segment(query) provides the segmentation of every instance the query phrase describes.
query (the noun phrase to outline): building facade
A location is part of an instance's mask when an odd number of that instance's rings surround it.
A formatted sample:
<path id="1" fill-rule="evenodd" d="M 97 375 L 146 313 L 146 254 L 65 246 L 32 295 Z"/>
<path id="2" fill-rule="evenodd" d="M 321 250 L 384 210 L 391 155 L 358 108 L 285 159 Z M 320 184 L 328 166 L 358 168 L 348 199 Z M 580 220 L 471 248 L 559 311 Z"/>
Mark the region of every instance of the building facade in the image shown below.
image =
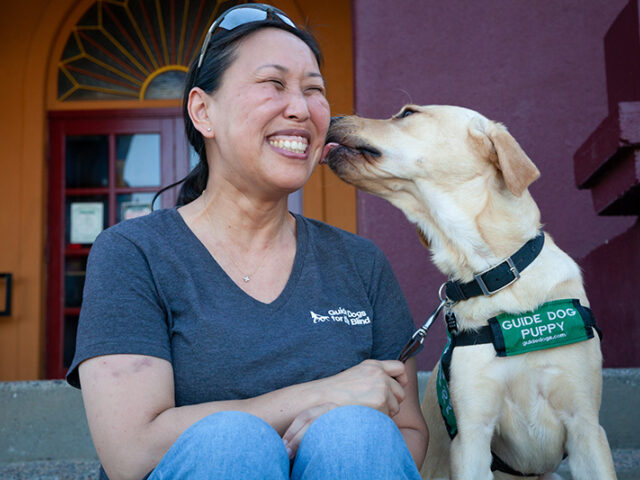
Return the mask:
<path id="1" fill-rule="evenodd" d="M 3 148 L 0 168 L 0 275 L 0 302 L 11 278 L 11 315 L 0 316 L 0 381 L 62 377 L 70 359 L 81 298 L 84 264 L 94 233 L 116 222 L 147 211 L 154 190 L 183 176 L 193 163 L 182 132 L 179 95 L 183 76 L 212 18 L 233 1 L 177 0 L 29 0 L 8 3 L 0 22 L 0 56 L 2 60 L 0 130 Z M 615 305 L 626 326 L 623 335 L 606 335 L 618 325 L 605 308 L 599 321 L 605 330 L 605 366 L 640 366 L 640 350 L 627 339 L 640 340 L 640 309 L 618 308 L 634 301 L 612 297 L 599 283 L 604 260 L 593 261 L 594 252 L 622 235 L 634 255 L 611 249 L 600 254 L 638 271 L 639 246 L 628 233 L 637 230 L 637 213 L 632 209 L 612 215 L 594 208 L 590 191 L 577 189 L 581 149 L 604 119 L 611 117 L 611 89 L 624 91 L 607 70 L 604 38 L 618 17 L 633 17 L 634 0 L 551 0 L 543 2 L 514 2 L 510 0 L 401 0 L 281 0 L 271 2 L 317 33 L 326 58 L 324 69 L 333 114 L 390 117 L 405 103 L 462 105 L 505 124 L 543 173 L 530 190 L 540 206 L 545 227 L 561 247 L 582 263 L 593 307 Z M 430 263 L 429 255 L 402 214 L 385 202 L 347 187 L 325 167 L 320 167 L 305 188 L 298 206 L 305 214 L 373 239 L 387 254 L 409 301 L 417 325 L 436 305 L 438 288 L 444 279 Z M 444 344 L 444 328 L 436 326 L 419 358 L 420 369 L 431 369 Z M 619 43 L 630 66 L 640 65 L 640 52 L 623 47 L 634 43 L 632 24 L 628 39 Z M 615 101 L 638 101 L 633 92 Z M 172 205 L 171 193 L 161 200 L 163 207 Z M 626 275 L 633 289 L 638 276 Z M 608 283 L 621 279 L 612 271 Z M 587 190 L 596 181 L 580 183 Z"/>

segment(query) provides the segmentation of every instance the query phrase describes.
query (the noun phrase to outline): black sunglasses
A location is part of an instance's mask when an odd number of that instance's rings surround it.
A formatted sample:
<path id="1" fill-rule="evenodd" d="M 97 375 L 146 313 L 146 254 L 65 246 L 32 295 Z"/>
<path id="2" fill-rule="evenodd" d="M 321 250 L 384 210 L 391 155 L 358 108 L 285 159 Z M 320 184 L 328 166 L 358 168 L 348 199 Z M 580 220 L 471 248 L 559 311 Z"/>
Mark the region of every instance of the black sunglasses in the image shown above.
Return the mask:
<path id="1" fill-rule="evenodd" d="M 230 31 L 242 25 L 268 20 L 274 20 L 297 30 L 295 23 L 280 10 L 272 6 L 259 3 L 251 3 L 233 7 L 226 11 L 215 20 L 210 27 L 207 33 L 202 46 L 197 66 L 198 70 L 201 66 L 209 43 L 212 37 L 220 30 Z"/>

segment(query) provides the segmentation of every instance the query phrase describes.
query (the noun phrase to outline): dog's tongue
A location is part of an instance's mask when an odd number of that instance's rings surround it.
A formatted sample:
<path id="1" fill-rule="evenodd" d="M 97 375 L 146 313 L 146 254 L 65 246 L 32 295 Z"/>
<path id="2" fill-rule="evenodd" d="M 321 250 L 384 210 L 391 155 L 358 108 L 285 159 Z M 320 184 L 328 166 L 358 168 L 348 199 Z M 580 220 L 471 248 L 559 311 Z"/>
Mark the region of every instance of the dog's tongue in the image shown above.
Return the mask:
<path id="1" fill-rule="evenodd" d="M 321 158 L 319 163 L 322 164 L 326 164 L 326 158 L 330 151 L 334 148 L 339 146 L 339 144 L 334 142 L 330 142 L 325 145 L 322 153 Z"/>

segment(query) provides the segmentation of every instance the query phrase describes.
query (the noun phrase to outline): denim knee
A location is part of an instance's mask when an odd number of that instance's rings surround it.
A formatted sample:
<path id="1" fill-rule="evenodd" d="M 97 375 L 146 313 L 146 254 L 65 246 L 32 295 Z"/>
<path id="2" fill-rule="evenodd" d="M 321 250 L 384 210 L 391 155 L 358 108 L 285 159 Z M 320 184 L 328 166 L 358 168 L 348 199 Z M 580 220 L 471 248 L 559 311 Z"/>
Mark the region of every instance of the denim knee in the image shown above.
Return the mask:
<path id="1" fill-rule="evenodd" d="M 346 406 L 331 410 L 317 419 L 309 428 L 303 438 L 294 462 L 292 478 L 297 479 L 343 478 L 358 479 L 372 478 L 381 479 L 420 479 L 417 468 L 398 428 L 388 416 L 372 408 L 360 406 Z"/>
<path id="2" fill-rule="evenodd" d="M 390 417 L 372 408 L 356 405 L 334 408 L 321 416 L 311 425 L 302 441 L 301 448 L 305 443 L 314 444 L 312 448 L 333 450 L 337 452 L 344 452 L 346 448 L 350 450 L 377 442 L 376 437 L 391 438 L 397 437 L 400 433 L 395 424 Z"/>
<path id="3" fill-rule="evenodd" d="M 289 472 L 289 459 L 281 438 L 274 428 L 256 416 L 244 412 L 228 411 L 213 414 L 201 420 L 190 427 L 178 438 L 153 472 L 150 479 L 203 478 L 214 476 L 221 479 L 250 478 L 262 478 L 287 479 Z"/>

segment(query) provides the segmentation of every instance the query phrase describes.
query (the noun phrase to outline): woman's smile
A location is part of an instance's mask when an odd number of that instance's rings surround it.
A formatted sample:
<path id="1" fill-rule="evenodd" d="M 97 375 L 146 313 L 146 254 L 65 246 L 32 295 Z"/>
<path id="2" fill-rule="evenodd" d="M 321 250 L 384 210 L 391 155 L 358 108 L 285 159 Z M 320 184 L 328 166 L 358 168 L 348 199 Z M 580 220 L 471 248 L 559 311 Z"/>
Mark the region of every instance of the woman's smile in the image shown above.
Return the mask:
<path id="1" fill-rule="evenodd" d="M 273 134 L 268 137 L 267 140 L 272 149 L 278 153 L 291 158 L 305 159 L 308 157 L 309 133 L 303 130 L 290 130 L 286 131 L 280 131 Z"/>

